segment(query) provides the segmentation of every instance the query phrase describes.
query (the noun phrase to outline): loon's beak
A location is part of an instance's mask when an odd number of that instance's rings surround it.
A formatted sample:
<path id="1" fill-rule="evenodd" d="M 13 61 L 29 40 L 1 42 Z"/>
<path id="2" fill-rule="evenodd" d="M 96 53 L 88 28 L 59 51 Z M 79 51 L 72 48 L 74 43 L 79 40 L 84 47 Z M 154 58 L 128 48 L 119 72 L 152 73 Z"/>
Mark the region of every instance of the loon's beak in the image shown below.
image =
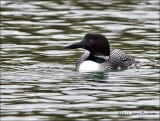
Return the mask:
<path id="1" fill-rule="evenodd" d="M 66 49 L 70 49 L 83 48 L 84 47 L 82 43 L 83 42 L 78 42 L 73 44 L 72 44 L 65 47 Z"/>

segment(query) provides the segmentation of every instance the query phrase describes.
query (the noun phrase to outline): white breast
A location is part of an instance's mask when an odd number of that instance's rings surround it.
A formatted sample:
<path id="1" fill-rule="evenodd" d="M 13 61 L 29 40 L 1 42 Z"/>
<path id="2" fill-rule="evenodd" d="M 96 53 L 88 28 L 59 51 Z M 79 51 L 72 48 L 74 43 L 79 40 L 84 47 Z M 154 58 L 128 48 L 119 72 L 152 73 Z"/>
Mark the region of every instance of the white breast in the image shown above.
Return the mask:
<path id="1" fill-rule="evenodd" d="M 83 61 L 85 62 L 81 63 L 78 70 L 80 71 L 78 72 L 94 72 L 102 70 L 100 68 L 100 64 L 93 61 L 88 61 L 90 60 L 86 61 Z"/>

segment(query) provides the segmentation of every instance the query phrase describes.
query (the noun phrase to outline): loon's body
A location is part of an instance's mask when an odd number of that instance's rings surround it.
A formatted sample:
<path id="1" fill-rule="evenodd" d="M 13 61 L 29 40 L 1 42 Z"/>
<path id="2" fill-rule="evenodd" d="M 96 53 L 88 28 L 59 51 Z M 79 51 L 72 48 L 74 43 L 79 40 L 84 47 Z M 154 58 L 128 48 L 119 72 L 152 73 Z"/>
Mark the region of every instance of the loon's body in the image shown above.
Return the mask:
<path id="1" fill-rule="evenodd" d="M 81 71 L 79 72 L 90 71 L 104 71 L 110 69 L 116 69 L 118 68 L 123 69 L 127 69 L 129 66 L 136 65 L 136 61 L 131 57 L 121 50 L 117 49 L 110 50 L 109 42 L 108 41 L 106 37 L 100 34 L 86 34 L 84 38 L 81 42 L 75 43 L 66 47 L 67 48 L 73 49 L 78 48 L 83 48 L 87 50 L 81 57 L 78 61 L 76 65 L 76 70 Z"/>
<path id="2" fill-rule="evenodd" d="M 110 55 L 108 58 L 104 56 L 99 56 L 89 57 L 92 56 L 89 51 L 86 51 L 81 57 L 78 61 L 76 65 L 76 70 L 81 71 L 79 72 L 90 71 L 103 71 L 111 69 L 118 69 L 116 68 L 123 69 L 127 69 L 128 67 L 136 64 L 135 60 L 122 51 L 118 49 L 113 49 L 115 50 L 111 50 Z"/>

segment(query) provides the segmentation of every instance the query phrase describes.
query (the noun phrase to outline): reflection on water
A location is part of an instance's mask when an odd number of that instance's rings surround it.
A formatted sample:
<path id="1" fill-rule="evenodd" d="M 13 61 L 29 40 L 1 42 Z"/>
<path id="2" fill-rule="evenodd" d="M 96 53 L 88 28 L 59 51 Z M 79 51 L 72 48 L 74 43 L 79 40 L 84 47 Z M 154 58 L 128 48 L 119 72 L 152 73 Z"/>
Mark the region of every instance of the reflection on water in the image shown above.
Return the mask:
<path id="1" fill-rule="evenodd" d="M 86 71 L 86 73 L 82 73 L 82 75 L 81 75 L 84 80 L 89 81 L 103 82 L 107 83 L 106 82 L 108 74 L 107 73 L 109 72 L 91 72 L 93 73 L 89 72 L 87 73 Z"/>
<path id="2" fill-rule="evenodd" d="M 22 0 L 18 1 L 6 0 L 1 0 L 2 17 L 1 28 L 1 58 L 1 69 L 2 73 L 1 82 L 1 120 L 49 120 L 53 121 L 64 120 L 78 120 L 98 120 L 103 121 L 109 119 L 113 120 L 120 119 L 144 119 L 142 120 L 158 119 L 159 107 L 159 72 L 158 68 L 159 64 L 159 32 L 158 20 L 159 0 L 136 0 L 132 1 L 120 0 L 116 1 L 94 0 L 79 0 L 75 1 L 71 0 L 58 0 L 34 1 Z M 131 69 L 120 71 L 115 71 L 91 73 L 79 73 L 74 70 L 76 62 L 85 51 L 81 49 L 77 50 L 65 50 L 64 46 L 75 42 L 81 40 L 86 33 L 100 33 L 105 35 L 109 40 L 111 48 L 121 49 L 139 61 L 137 69 Z M 146 113 L 152 113 L 150 115 Z"/>

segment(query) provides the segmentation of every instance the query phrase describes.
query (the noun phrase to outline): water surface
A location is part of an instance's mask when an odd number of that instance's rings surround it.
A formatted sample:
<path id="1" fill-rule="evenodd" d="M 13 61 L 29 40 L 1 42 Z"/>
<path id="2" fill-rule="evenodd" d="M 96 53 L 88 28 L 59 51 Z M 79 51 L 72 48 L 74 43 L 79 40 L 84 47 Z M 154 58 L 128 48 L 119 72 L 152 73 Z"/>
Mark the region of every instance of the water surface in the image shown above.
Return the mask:
<path id="1" fill-rule="evenodd" d="M 9 0 L 2 0 L 1 3 L 2 10 L 1 35 L 1 109 L 1 120 L 6 121 L 10 120 L 15 121 L 21 120 L 25 121 L 29 120 L 46 121 L 92 121 L 90 120 L 100 121 L 125 119 L 158 120 L 159 116 L 159 40 L 159 0 L 136 0 L 132 1 L 120 0 L 117 1 L 107 0 L 54 0 L 36 1 L 21 0 L 17 1 Z M 121 49 L 140 62 L 136 69 L 129 69 L 121 71 L 114 71 L 94 73 L 79 73 L 74 70 L 76 62 L 85 51 L 81 49 L 73 50 L 65 50 L 64 46 L 81 40 L 86 33 L 100 33 L 104 35 L 108 38 L 112 49 L 116 48 Z"/>

